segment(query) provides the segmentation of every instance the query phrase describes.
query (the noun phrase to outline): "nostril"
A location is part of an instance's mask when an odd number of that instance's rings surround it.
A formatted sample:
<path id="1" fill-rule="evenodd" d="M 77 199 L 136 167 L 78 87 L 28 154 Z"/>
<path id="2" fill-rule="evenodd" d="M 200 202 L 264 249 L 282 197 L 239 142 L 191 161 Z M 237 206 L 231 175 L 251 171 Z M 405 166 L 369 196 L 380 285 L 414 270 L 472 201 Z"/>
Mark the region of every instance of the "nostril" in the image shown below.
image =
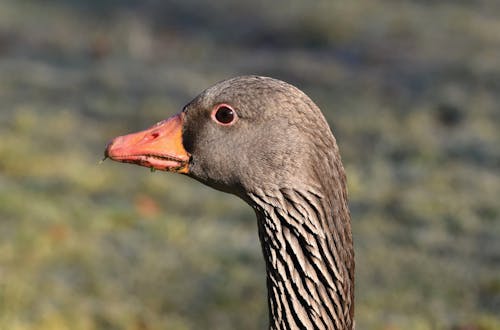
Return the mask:
<path id="1" fill-rule="evenodd" d="M 150 133 L 150 134 L 145 136 L 144 138 L 146 141 L 150 141 L 156 139 L 160 136 L 160 133 L 156 132 L 152 132 L 154 133 Z"/>

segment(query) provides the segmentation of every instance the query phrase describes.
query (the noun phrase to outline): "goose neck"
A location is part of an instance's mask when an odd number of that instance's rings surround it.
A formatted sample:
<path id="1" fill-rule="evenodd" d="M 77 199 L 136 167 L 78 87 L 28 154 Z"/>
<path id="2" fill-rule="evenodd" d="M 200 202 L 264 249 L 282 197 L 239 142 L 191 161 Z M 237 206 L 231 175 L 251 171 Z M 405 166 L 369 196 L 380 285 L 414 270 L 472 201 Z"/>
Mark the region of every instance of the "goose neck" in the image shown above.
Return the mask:
<path id="1" fill-rule="evenodd" d="M 251 196 L 258 220 L 259 235 L 266 264 L 270 329 L 352 329 L 353 307 L 353 274 L 354 268 L 352 238 L 350 232 L 350 221 L 348 212 L 342 212 L 324 196 L 318 192 L 289 189 L 281 189 L 276 191 L 256 194 Z"/>

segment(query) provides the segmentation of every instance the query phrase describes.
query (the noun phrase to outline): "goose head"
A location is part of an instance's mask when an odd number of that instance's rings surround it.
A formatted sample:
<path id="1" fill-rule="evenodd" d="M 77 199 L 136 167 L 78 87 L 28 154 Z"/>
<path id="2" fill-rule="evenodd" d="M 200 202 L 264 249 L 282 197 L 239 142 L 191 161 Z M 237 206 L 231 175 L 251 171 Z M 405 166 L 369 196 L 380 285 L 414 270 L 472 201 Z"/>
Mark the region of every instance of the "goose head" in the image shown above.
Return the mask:
<path id="1" fill-rule="evenodd" d="M 307 328 L 350 329 L 353 325 L 353 300 L 354 266 L 350 219 L 347 203 L 345 176 L 335 139 L 322 113 L 310 98 L 297 88 L 280 80 L 256 76 L 242 76 L 223 81 L 205 90 L 184 107 L 180 113 L 143 131 L 115 138 L 107 146 L 105 155 L 115 161 L 131 163 L 159 170 L 181 173 L 219 190 L 237 195 L 253 207 L 257 213 L 260 237 L 266 262 L 271 328 Z"/>
<path id="2" fill-rule="evenodd" d="M 235 194 L 248 201 L 248 193 L 262 189 L 306 185 L 321 186 L 330 155 L 338 153 L 334 139 L 322 114 L 312 101 L 301 91 L 290 84 L 271 78 L 255 76 L 244 76 L 223 81 L 205 90 L 183 108 L 182 112 L 143 131 L 116 138 L 106 147 L 105 156 L 120 162 L 133 163 L 155 169 L 185 174 L 218 190 Z"/>

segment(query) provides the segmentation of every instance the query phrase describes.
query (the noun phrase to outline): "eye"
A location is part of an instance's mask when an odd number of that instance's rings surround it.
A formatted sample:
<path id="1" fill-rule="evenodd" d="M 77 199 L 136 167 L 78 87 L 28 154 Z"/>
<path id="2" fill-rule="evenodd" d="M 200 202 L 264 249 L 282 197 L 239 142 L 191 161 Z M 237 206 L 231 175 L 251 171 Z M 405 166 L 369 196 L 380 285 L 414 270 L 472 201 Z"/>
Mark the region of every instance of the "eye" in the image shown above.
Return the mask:
<path id="1" fill-rule="evenodd" d="M 229 105 L 225 104 L 221 104 L 217 106 L 216 106 L 212 113 L 212 119 L 218 123 L 218 124 L 225 125 L 233 125 L 237 118 L 237 114 L 236 113 Z"/>

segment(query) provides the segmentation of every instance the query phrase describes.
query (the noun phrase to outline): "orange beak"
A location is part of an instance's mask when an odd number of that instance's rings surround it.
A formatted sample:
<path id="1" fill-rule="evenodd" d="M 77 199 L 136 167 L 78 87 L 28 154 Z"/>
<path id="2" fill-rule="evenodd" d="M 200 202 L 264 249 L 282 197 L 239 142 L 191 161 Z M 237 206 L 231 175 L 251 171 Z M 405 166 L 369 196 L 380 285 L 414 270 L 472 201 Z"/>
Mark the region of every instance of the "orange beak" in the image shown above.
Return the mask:
<path id="1" fill-rule="evenodd" d="M 146 130 L 122 136 L 117 137 L 108 144 L 105 151 L 105 156 L 119 162 L 131 163 L 159 170 L 181 173 L 188 173 L 188 165 L 190 157 L 189 153 L 184 148 L 182 142 L 183 112 L 156 124 L 152 127 Z"/>

